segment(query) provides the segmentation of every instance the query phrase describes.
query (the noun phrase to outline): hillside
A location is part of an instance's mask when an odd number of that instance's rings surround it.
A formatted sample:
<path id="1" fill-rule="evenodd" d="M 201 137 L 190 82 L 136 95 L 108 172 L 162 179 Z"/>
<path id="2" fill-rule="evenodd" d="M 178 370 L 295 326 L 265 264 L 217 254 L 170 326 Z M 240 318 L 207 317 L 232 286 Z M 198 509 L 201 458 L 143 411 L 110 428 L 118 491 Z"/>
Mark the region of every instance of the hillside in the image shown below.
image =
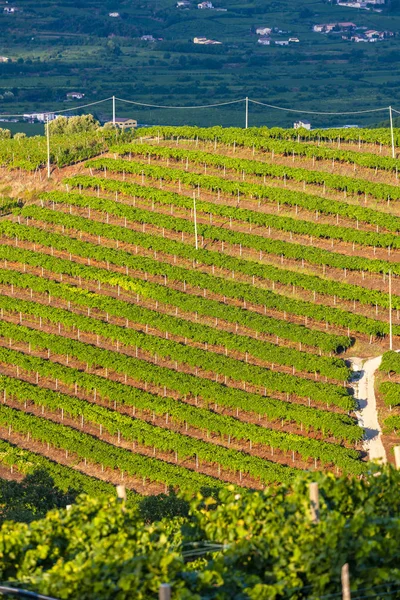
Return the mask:
<path id="1" fill-rule="evenodd" d="M 132 494 L 149 495 L 176 489 L 218 489 L 225 483 L 256 489 L 292 480 L 301 469 L 360 475 L 366 471 L 371 432 L 358 411 L 366 400 L 356 382 L 351 384 L 350 357 L 363 359 L 380 356 L 389 349 L 388 272 L 392 287 L 393 348 L 399 346 L 399 264 L 397 159 L 392 159 L 386 131 L 357 130 L 318 132 L 267 130 L 164 128 L 136 132 L 136 140 L 114 140 L 99 132 L 61 152 L 61 140 L 53 139 L 54 164 L 51 179 L 47 182 L 40 166 L 46 155 L 35 137 L 25 143 L 13 139 L 3 143 L 3 189 L 9 193 L 0 222 L 0 375 L 3 402 L 0 406 L 3 473 L 31 472 L 37 465 L 48 470 L 59 487 L 67 489 L 74 472 L 79 472 L 79 489 L 98 495 L 109 494 L 110 484 L 124 482 Z M 377 401 L 387 459 L 393 461 L 392 447 L 398 442 L 398 379 L 385 384 L 379 378 Z M 381 378 L 400 369 L 389 353 L 383 360 Z"/>
<path id="2" fill-rule="evenodd" d="M 197 9 L 197 2 L 191 2 L 189 9 L 177 9 L 175 0 L 122 0 L 118 2 L 59 2 L 52 0 L 40 5 L 30 0 L 15 3 L 16 13 L 5 12 L 6 4 L 0 2 L 0 55 L 11 60 L 0 63 L 0 114 L 62 109 L 74 111 L 81 101 L 66 98 L 71 91 L 84 94 L 84 104 L 112 96 L 145 103 L 178 106 L 200 105 L 236 100 L 248 96 L 256 100 L 295 109 L 335 112 L 363 110 L 394 105 L 399 94 L 400 11 L 398 2 L 392 1 L 378 7 L 379 12 L 345 7 L 321 0 L 298 0 L 294 11 L 292 2 L 280 0 L 274 2 L 230 0 L 214 0 L 215 9 Z M 160 110 L 118 103 L 119 116 L 131 116 L 143 124 L 183 124 L 244 126 L 244 116 L 241 107 L 234 105 L 208 110 Z M 348 124 L 370 125 L 387 119 L 387 113 L 361 115 L 313 116 L 314 126 L 331 126 Z M 251 126 L 276 125 L 292 126 L 294 114 L 252 106 Z M 316 24 L 355 23 L 354 31 L 336 29 L 328 34 L 312 31 Z M 374 43 L 357 43 L 349 38 L 372 30 L 389 33 Z M 259 45 L 257 28 L 273 28 L 271 46 Z M 196 36 L 220 41 L 222 45 L 197 45 L 192 42 Z M 112 111 L 111 105 L 95 107 L 99 118 L 109 119 Z M 300 39 L 283 48 L 274 43 L 291 38 Z M 152 36 L 155 41 L 141 40 L 143 35 Z M 109 17 L 116 12 L 119 17 Z"/>

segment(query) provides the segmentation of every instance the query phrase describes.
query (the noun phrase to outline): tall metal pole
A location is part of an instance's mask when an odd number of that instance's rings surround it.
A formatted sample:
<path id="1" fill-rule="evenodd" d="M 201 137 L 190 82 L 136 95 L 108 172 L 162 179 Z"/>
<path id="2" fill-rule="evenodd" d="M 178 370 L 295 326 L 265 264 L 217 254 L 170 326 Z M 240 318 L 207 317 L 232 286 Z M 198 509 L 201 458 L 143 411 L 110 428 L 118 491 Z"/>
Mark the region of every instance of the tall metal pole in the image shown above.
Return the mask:
<path id="1" fill-rule="evenodd" d="M 248 129 L 248 125 L 249 109 L 249 101 L 248 97 L 245 98 L 246 106 L 245 124 L 245 129 Z"/>
<path id="2" fill-rule="evenodd" d="M 115 97 L 113 94 L 112 98 L 112 102 L 113 120 L 113 124 L 115 127 L 116 121 L 116 108 L 115 101 Z"/>
<path id="3" fill-rule="evenodd" d="M 198 250 L 198 243 L 197 224 L 196 204 L 196 199 L 195 192 L 193 192 L 193 196 L 194 212 L 194 222 L 195 242 L 195 249 Z"/>
<path id="4" fill-rule="evenodd" d="M 50 150 L 50 137 L 49 116 L 47 113 L 46 118 L 46 123 L 47 127 L 46 127 L 47 147 L 47 176 L 49 179 L 51 175 L 51 171 Z"/>
<path id="5" fill-rule="evenodd" d="M 392 320 L 392 284 L 391 269 L 389 272 L 389 346 L 390 350 L 393 350 L 393 341 Z"/>
<path id="6" fill-rule="evenodd" d="M 393 121 L 392 106 L 389 106 L 390 120 L 391 137 L 392 153 L 392 158 L 396 158 L 395 148 L 394 137 Z"/>

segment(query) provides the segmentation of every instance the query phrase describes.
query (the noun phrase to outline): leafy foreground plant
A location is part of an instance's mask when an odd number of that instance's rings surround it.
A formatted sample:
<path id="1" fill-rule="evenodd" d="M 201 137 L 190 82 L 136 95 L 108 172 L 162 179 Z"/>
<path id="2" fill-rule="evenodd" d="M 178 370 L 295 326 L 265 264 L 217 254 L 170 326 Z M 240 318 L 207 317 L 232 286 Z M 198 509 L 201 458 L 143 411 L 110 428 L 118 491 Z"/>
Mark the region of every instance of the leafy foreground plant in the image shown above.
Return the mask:
<path id="1" fill-rule="evenodd" d="M 139 507 L 126 508 L 114 498 L 102 500 L 81 496 L 70 510 L 56 510 L 49 512 L 46 518 L 29 524 L 6 522 L 0 531 L 0 576 L 3 580 L 63 599 L 156 598 L 160 583 L 171 582 L 173 599 L 247 599 L 322 598 L 329 594 L 340 594 L 340 571 L 343 564 L 349 563 L 352 590 L 356 596 L 376 598 L 395 597 L 400 585 L 399 553 L 400 549 L 399 489 L 400 473 L 388 466 L 380 470 L 373 466 L 364 478 L 336 478 L 331 474 L 305 473 L 290 486 L 271 487 L 263 492 L 244 491 L 238 495 L 230 486 L 221 490 L 217 500 L 200 495 L 184 498 L 190 506 L 189 515 L 148 522 Z M 311 523 L 308 483 L 319 482 L 320 504 L 320 523 Z"/>

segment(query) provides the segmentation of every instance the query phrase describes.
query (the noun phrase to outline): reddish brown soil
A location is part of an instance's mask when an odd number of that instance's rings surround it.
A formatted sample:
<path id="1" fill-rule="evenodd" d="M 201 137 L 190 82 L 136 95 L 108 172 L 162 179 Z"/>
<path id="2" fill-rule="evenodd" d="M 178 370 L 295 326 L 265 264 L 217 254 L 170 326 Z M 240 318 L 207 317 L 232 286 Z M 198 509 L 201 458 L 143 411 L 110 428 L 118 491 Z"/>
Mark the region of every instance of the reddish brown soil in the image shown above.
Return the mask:
<path id="1" fill-rule="evenodd" d="M 261 314 L 265 314 L 274 318 L 286 320 L 296 323 L 303 324 L 322 331 L 332 331 L 332 326 L 335 333 L 346 335 L 350 332 L 346 329 L 341 327 L 315 321 L 307 317 L 303 317 L 272 309 L 268 309 L 264 306 L 250 304 L 247 302 L 224 297 L 206 290 L 190 286 L 180 282 L 172 282 L 168 281 L 168 287 L 174 289 L 220 301 L 231 305 L 245 308 Z M 48 254 L 69 260 L 73 260 L 81 264 L 87 264 L 89 260 L 65 252 L 58 251 L 48 247 L 42 247 L 34 243 L 17 241 L 17 246 L 35 251 L 40 250 L 44 254 Z M 141 279 L 163 285 L 167 284 L 165 276 L 155 276 L 131 269 L 126 269 L 122 267 L 113 266 L 112 271 L 126 274 Z M 90 264 L 94 266 L 98 266 L 109 270 L 110 266 L 99 261 L 90 260 Z M 357 341 L 361 340 L 363 344 L 368 343 L 368 335 L 357 334 Z M 388 347 L 388 341 L 384 339 L 379 342 L 379 345 L 382 349 Z M 7 244 L 15 244 L 15 241 L 8 238 L 2 238 L 0 241 Z M 373 341 L 371 337 L 369 341 L 371 345 Z"/>
<path id="2" fill-rule="evenodd" d="M 28 344 L 12 341 L 12 348 L 26 353 L 53 361 L 61 364 L 79 369 L 98 376 L 141 389 L 162 396 L 166 396 L 186 402 L 192 405 L 204 407 L 210 409 L 213 405 L 213 410 L 220 414 L 224 414 L 238 418 L 240 413 L 240 419 L 246 422 L 253 423 L 274 429 L 304 435 L 302 426 L 297 425 L 294 423 L 281 423 L 281 421 L 271 421 L 257 414 L 236 409 L 231 409 L 213 404 L 207 400 L 203 401 L 201 397 L 196 397 L 192 395 L 182 397 L 179 393 L 160 385 L 151 384 L 124 374 L 94 366 L 90 367 L 85 363 L 74 358 L 62 355 L 57 355 L 46 350 L 39 350 L 30 348 Z M 335 442 L 334 438 L 330 439 L 319 432 L 312 432 L 308 434 L 317 439 L 322 439 Z M 0 338 L 0 346 L 9 347 L 9 339 Z M 341 412 L 335 407 L 331 407 L 329 412 Z M 291 398 L 291 402 L 301 403 L 299 399 Z M 17 376 L 19 376 L 20 368 L 16 367 Z M 8 370 L 10 365 L 4 365 Z M 79 338 L 83 340 L 82 333 Z M 179 370 L 184 373 L 184 368 Z M 303 399 L 302 403 L 307 404 Z M 40 377 L 40 381 L 44 378 Z M 138 357 L 141 357 L 138 352 Z"/>
<path id="3" fill-rule="evenodd" d="M 188 338 L 162 331 L 144 324 L 128 321 L 126 318 L 114 316 L 98 309 L 85 308 L 80 305 L 69 302 L 60 298 L 52 298 L 51 305 L 57 308 L 61 308 L 77 314 L 99 319 L 120 327 L 124 329 L 132 329 L 143 332 L 147 334 L 184 344 L 188 346 L 221 354 L 251 364 L 281 372 L 294 375 L 298 373 L 294 367 L 282 365 L 265 361 L 246 352 L 228 349 L 227 347 L 198 342 Z M 31 296 L 30 290 L 0 284 L 0 294 L 2 294 L 24 300 L 33 301 L 44 305 L 48 305 L 48 295 L 44 293 L 40 293 L 36 292 Z M 312 380 L 329 382 L 337 384 L 337 380 L 330 380 L 316 373 L 301 372 L 301 377 L 312 379 Z M 36 318 L 35 322 L 37 325 L 38 321 Z M 122 343 L 121 348 L 125 348 Z"/>
<path id="4" fill-rule="evenodd" d="M 245 148 L 229 146 L 218 144 L 216 153 L 239 158 L 245 158 L 275 163 L 290 166 L 305 168 L 309 170 L 315 170 L 364 179 L 375 182 L 387 183 L 393 185 L 398 185 L 396 174 L 388 171 L 378 170 L 351 164 L 340 163 L 336 160 L 333 166 L 332 160 L 314 160 L 311 158 L 295 156 L 283 156 L 275 153 L 272 159 L 272 153 L 255 150 L 254 155 L 252 148 Z M 197 146 L 194 141 L 184 141 L 180 140 L 178 147 L 183 148 L 201 150 L 209 152 L 214 152 L 214 142 L 199 142 Z M 167 146 L 171 145 L 171 141 L 165 141 L 161 144 Z"/>

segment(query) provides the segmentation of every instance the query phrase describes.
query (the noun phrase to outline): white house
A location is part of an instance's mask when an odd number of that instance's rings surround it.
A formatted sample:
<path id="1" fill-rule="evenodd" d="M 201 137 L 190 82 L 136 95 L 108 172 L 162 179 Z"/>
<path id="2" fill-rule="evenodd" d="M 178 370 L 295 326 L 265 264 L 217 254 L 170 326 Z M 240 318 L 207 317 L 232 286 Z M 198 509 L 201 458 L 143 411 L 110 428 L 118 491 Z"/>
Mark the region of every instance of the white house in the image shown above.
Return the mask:
<path id="1" fill-rule="evenodd" d="M 4 7 L 4 9 L 3 9 L 5 13 L 12 14 L 22 10 L 16 7 L 10 7 L 6 6 L 8 7 Z"/>
<path id="2" fill-rule="evenodd" d="M 176 5 L 177 8 L 190 8 L 190 2 L 187 0 L 179 0 Z"/>
<path id="3" fill-rule="evenodd" d="M 271 34 L 272 30 L 272 28 L 263 27 L 261 28 L 257 28 L 256 30 L 256 34 L 263 36 L 267 36 Z"/>
<path id="4" fill-rule="evenodd" d="M 109 17 L 115 18 L 119 18 L 120 17 L 120 13 L 116 12 L 110 12 L 109 15 Z"/>
<path id="5" fill-rule="evenodd" d="M 300 120 L 296 122 L 293 124 L 294 129 L 298 129 L 302 128 L 304 129 L 311 130 L 311 124 L 309 121 L 305 120 Z"/>
<path id="6" fill-rule="evenodd" d="M 295 37 L 291 37 L 290 39 L 289 37 L 289 42 L 292 43 L 298 43 L 300 42 L 299 38 Z"/>
<path id="7" fill-rule="evenodd" d="M 80 100 L 84 98 L 85 94 L 80 92 L 70 92 L 66 94 L 66 95 L 68 99 L 75 99 Z"/>
<path id="8" fill-rule="evenodd" d="M 279 46 L 288 46 L 289 44 L 289 40 L 281 40 L 279 41 L 275 41 L 275 44 Z"/>
<path id="9" fill-rule="evenodd" d="M 0 63 L 5 63 L 10 61 L 10 59 L 9 58 L 4 56 L 0 56 Z"/>
<path id="10" fill-rule="evenodd" d="M 208 1 L 203 1 L 197 5 L 198 7 L 198 9 L 212 9 L 214 8 L 212 2 Z"/>
<path id="11" fill-rule="evenodd" d="M 143 41 L 147 41 L 151 42 L 156 41 L 154 37 L 152 36 L 154 35 L 144 35 L 139 38 Z"/>
<path id="12" fill-rule="evenodd" d="M 263 37 L 258 39 L 258 43 L 262 45 L 268 45 L 268 47 L 271 43 L 271 42 L 270 38 L 266 37 Z"/>

